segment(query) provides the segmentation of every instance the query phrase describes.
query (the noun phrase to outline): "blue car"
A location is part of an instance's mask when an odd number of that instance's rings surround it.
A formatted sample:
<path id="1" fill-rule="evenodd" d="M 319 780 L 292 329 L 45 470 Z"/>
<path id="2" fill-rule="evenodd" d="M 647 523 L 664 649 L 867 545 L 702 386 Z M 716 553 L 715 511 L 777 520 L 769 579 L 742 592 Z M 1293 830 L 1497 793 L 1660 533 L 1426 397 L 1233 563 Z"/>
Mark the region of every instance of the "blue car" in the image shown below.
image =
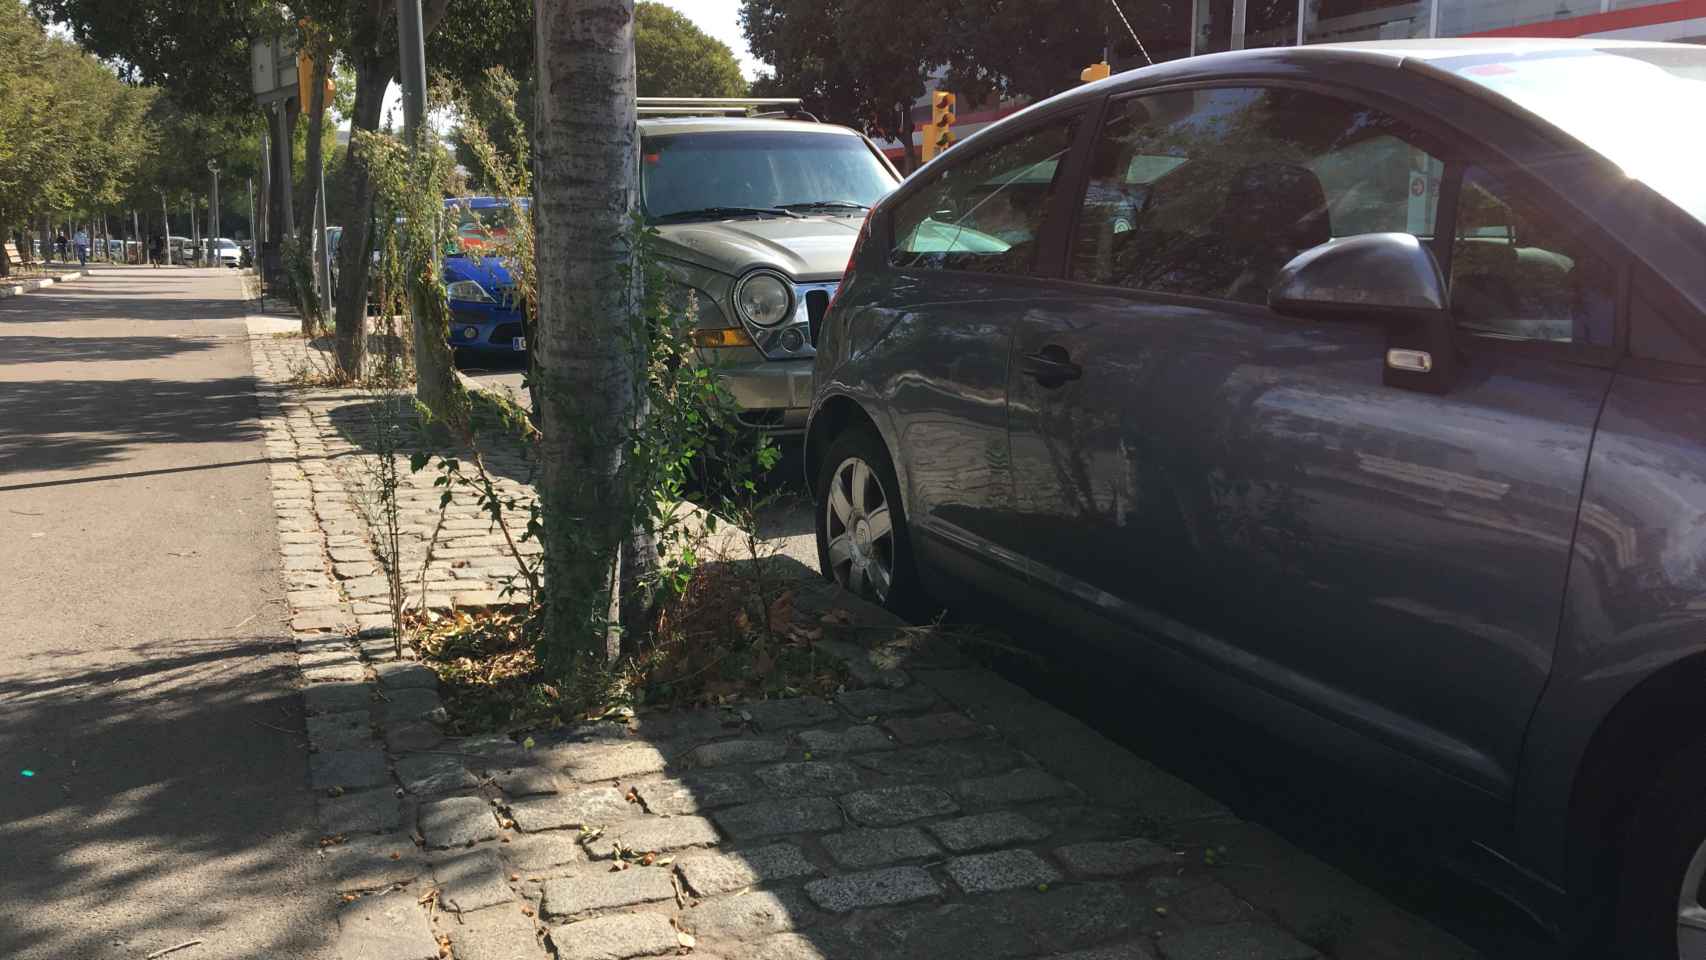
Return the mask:
<path id="1" fill-rule="evenodd" d="M 489 353 L 524 354 L 526 349 L 522 307 L 517 298 L 510 273 L 498 253 L 504 245 L 512 215 L 512 202 L 505 198 L 471 197 L 445 200 L 446 214 L 460 218 L 452 251 L 443 261 L 443 278 L 447 288 L 452 315 L 449 342 L 458 351 Z M 519 205 L 524 211 L 530 203 L 524 198 Z"/>

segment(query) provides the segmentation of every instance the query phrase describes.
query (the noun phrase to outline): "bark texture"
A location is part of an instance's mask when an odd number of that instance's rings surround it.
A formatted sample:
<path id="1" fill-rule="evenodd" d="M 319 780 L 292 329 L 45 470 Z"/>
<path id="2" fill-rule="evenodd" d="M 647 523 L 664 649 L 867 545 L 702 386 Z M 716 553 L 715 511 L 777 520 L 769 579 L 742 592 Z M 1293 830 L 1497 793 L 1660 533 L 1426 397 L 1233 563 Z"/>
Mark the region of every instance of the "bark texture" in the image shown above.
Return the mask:
<path id="1" fill-rule="evenodd" d="M 370 280 L 374 191 L 366 151 L 352 138 L 350 160 L 346 165 L 351 182 L 352 209 L 346 219 L 338 255 L 339 286 L 336 295 L 335 327 L 337 360 L 340 373 L 352 379 L 359 378 L 364 365 L 367 292 Z M 369 57 L 358 62 L 353 121 L 354 129 L 372 132 L 378 129 L 385 90 L 394 71 L 395 57 Z"/>
<path id="2" fill-rule="evenodd" d="M 608 660 L 620 653 L 610 621 L 619 609 L 623 546 L 632 535 L 633 485 L 625 453 L 638 411 L 645 345 L 636 322 L 639 272 L 633 268 L 631 216 L 635 206 L 638 161 L 635 116 L 634 0 L 540 0 L 536 7 L 537 96 L 536 100 L 535 207 L 538 226 L 539 315 L 535 321 L 540 378 L 539 407 L 545 524 L 546 661 L 557 670 L 572 668 L 584 654 Z"/>

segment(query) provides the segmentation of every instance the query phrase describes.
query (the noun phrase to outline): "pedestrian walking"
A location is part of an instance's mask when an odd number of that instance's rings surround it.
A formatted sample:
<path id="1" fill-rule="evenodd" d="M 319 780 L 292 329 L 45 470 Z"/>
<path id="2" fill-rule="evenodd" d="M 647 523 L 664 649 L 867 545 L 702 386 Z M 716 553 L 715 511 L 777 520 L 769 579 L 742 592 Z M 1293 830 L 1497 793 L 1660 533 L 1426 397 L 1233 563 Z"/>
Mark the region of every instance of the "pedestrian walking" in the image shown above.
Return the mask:
<path id="1" fill-rule="evenodd" d="M 88 261 L 90 240 L 86 230 L 79 229 L 73 239 L 78 259 L 80 265 L 86 266 Z"/>
<path id="2" fill-rule="evenodd" d="M 157 268 L 165 259 L 166 241 L 164 236 L 160 235 L 156 235 L 152 238 L 150 258 L 152 265 Z"/>
<path id="3" fill-rule="evenodd" d="M 57 252 L 57 257 L 59 261 L 64 262 L 68 260 L 68 239 L 62 231 L 54 241 Z"/>

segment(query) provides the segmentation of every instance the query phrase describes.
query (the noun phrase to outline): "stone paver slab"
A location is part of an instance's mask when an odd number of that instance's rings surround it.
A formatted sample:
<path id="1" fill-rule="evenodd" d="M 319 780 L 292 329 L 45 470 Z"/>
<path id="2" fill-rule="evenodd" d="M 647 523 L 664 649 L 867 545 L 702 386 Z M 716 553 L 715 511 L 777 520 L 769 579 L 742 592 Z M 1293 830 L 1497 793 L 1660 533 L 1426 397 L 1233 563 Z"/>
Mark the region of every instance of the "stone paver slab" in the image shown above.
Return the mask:
<path id="1" fill-rule="evenodd" d="M 1124 944 L 1100 947 L 1082 951 L 1077 951 L 1067 954 L 1058 954 L 1044 960 L 1155 960 L 1155 956 L 1146 945 L 1139 941 L 1133 941 Z"/>
<path id="2" fill-rule="evenodd" d="M 958 787 L 959 796 L 969 805 L 977 807 L 991 807 L 1025 803 L 1057 798 L 1066 795 L 1068 791 L 1066 784 L 1041 769 L 1026 768 L 996 776 L 962 781 Z"/>
<path id="3" fill-rule="evenodd" d="M 319 751 L 328 751 L 368 746 L 372 742 L 373 734 L 369 715 L 365 709 L 340 713 L 311 716 L 306 719 L 306 728 L 310 743 Z"/>
<path id="4" fill-rule="evenodd" d="M 1075 875 L 1089 877 L 1114 877 L 1126 875 L 1145 868 L 1178 862 L 1179 858 L 1169 849 L 1146 840 L 1132 839 L 1112 842 L 1091 842 L 1060 847 L 1055 850 L 1055 856 Z"/>
<path id="5" fill-rule="evenodd" d="M 703 902 L 681 914 L 682 923 L 691 933 L 716 943 L 731 940 L 744 941 L 809 927 L 820 916 L 800 893 L 793 891 L 751 892 L 737 896 L 721 897 Z"/>
<path id="6" fill-rule="evenodd" d="M 1018 757 L 999 748 L 992 749 L 969 744 L 943 744 L 885 753 L 867 754 L 853 757 L 852 762 L 887 777 L 904 780 L 959 779 L 990 772 L 992 764 L 1011 766 Z"/>
<path id="7" fill-rule="evenodd" d="M 304 692 L 306 707 L 308 714 L 323 714 L 346 713 L 366 710 L 371 702 L 371 689 L 364 683 L 328 683 L 311 685 Z"/>
<path id="8" fill-rule="evenodd" d="M 901 743 L 915 745 L 972 738 L 984 735 L 985 729 L 963 714 L 956 712 L 938 712 L 910 718 L 892 718 L 884 721 L 883 726 Z"/>
<path id="9" fill-rule="evenodd" d="M 474 787 L 480 782 L 466 768 L 458 758 L 433 754 L 420 754 L 402 757 L 395 765 L 398 778 L 407 792 L 418 795 L 429 795 Z"/>
<path id="10" fill-rule="evenodd" d="M 329 836 L 388 832 L 400 829 L 402 820 L 400 802 L 390 790 L 375 790 L 338 797 L 321 797 L 317 799 L 317 818 L 322 835 Z"/>
<path id="11" fill-rule="evenodd" d="M 375 890 L 397 883 L 407 883 L 426 872 L 426 865 L 418 847 L 406 836 L 399 834 L 386 835 L 354 835 L 343 843 L 321 848 L 320 855 L 339 892 Z"/>
<path id="12" fill-rule="evenodd" d="M 938 883 L 921 867 L 903 866 L 826 878 L 809 882 L 805 887 L 806 893 L 817 906 L 832 913 L 845 913 L 857 909 L 901 904 L 935 897 L 943 892 Z"/>
<path id="13" fill-rule="evenodd" d="M 655 747 L 648 743 L 614 745 L 594 744 L 579 744 L 560 748 L 555 752 L 565 773 L 580 781 L 620 780 L 663 771 L 667 764 L 667 758 Z"/>
<path id="14" fill-rule="evenodd" d="M 538 767 L 529 766 L 498 771 L 493 776 L 500 789 L 508 796 L 512 798 L 534 797 L 559 793 L 563 782 L 551 771 Z"/>
<path id="15" fill-rule="evenodd" d="M 676 930 L 664 915 L 651 913 L 632 913 L 598 918 L 551 928 L 550 938 L 556 949 L 558 960 L 626 960 L 674 953 L 679 945 Z"/>
<path id="16" fill-rule="evenodd" d="M 1319 956 L 1318 952 L 1276 927 L 1253 923 L 1236 923 L 1224 925 L 1199 927 L 1168 935 L 1156 942 L 1163 960 L 1313 960 Z"/>
<path id="17" fill-rule="evenodd" d="M 921 713 L 936 705 L 939 701 L 932 691 L 922 686 L 913 686 L 902 689 L 870 688 L 846 692 L 837 696 L 836 703 L 854 717 L 859 719 Z"/>
<path id="18" fill-rule="evenodd" d="M 842 803 L 850 818 L 866 826 L 887 826 L 900 824 L 928 817 L 958 812 L 959 807 L 947 792 L 937 788 L 919 785 L 908 785 L 867 790 L 851 793 L 842 798 Z"/>
<path id="19" fill-rule="evenodd" d="M 602 826 L 644 815 L 641 805 L 627 801 L 625 791 L 615 786 L 599 786 L 580 789 L 566 793 L 542 796 L 513 801 L 509 805 L 510 814 L 519 829 L 528 832 Z"/>
<path id="20" fill-rule="evenodd" d="M 442 929 L 450 938 L 456 960 L 545 960 L 546 952 L 539 938 L 534 921 L 516 908 L 497 908 L 463 915 L 458 923 L 442 925 Z"/>
<path id="21" fill-rule="evenodd" d="M 737 764 L 772 762 L 784 758 L 788 751 L 786 745 L 780 741 L 752 739 L 737 739 L 705 744 L 695 748 L 688 754 L 688 760 L 696 766 L 705 767 L 716 767 Z"/>
<path id="22" fill-rule="evenodd" d="M 940 848 L 922 831 L 915 826 L 847 831 L 822 837 L 823 846 L 837 864 L 852 869 L 865 869 L 904 860 L 931 857 L 941 853 Z"/>
<path id="23" fill-rule="evenodd" d="M 975 815 L 933 823 L 928 828 L 949 850 L 960 853 L 992 847 L 1014 845 L 1040 840 L 1048 835 L 1048 829 L 1016 812 L 1002 811 Z"/>
<path id="24" fill-rule="evenodd" d="M 809 761 L 805 762 L 779 764 L 757 770 L 754 776 L 770 795 L 783 796 L 835 795 L 855 790 L 861 785 L 860 772 L 845 763 L 825 761 Z"/>
<path id="25" fill-rule="evenodd" d="M 456 797 L 425 804 L 421 807 L 419 818 L 420 831 L 429 847 L 438 849 L 467 846 L 481 841 L 495 839 L 498 834 L 497 822 L 488 801 L 474 797 Z"/>
<path id="26" fill-rule="evenodd" d="M 635 867 L 623 871 L 581 870 L 569 876 L 546 880 L 542 889 L 541 911 L 546 918 L 556 920 L 571 918 L 606 910 L 657 901 L 672 900 L 675 896 L 675 888 L 668 867 Z"/>
<path id="27" fill-rule="evenodd" d="M 587 857 L 576 833 L 561 831 L 532 835 L 521 835 L 513 837 L 510 843 L 501 845 L 501 851 L 518 872 L 535 874 L 568 865 L 586 862 Z"/>
<path id="28" fill-rule="evenodd" d="M 823 798 L 803 798 L 788 800 L 762 801 L 721 810 L 712 815 L 717 823 L 733 837 L 746 838 L 805 832 L 818 832 L 839 829 L 843 823 L 841 809 L 834 801 Z"/>
<path id="29" fill-rule="evenodd" d="M 437 674 L 431 669 L 416 662 L 402 661 L 374 664 L 374 669 L 381 689 L 388 694 L 394 690 L 414 688 L 436 690 L 438 683 Z"/>
<path id="30" fill-rule="evenodd" d="M 698 897 L 707 898 L 763 883 L 814 875 L 819 872 L 798 847 L 788 844 L 774 844 L 768 846 L 727 854 L 694 854 L 678 858 L 676 867 L 690 890 Z"/>
<path id="31" fill-rule="evenodd" d="M 945 870 L 959 887 L 967 893 L 976 894 L 1032 887 L 1061 880 L 1059 871 L 1032 851 L 1020 849 L 962 856 L 948 861 Z"/>
<path id="32" fill-rule="evenodd" d="M 296 631 L 325 631 L 339 633 L 346 633 L 354 629 L 356 623 L 352 614 L 335 607 L 325 607 L 297 612 L 291 619 L 291 628 Z"/>
<path id="33" fill-rule="evenodd" d="M 689 775 L 678 779 L 656 781 L 637 784 L 635 788 L 648 810 L 654 814 L 683 815 L 705 812 L 753 798 L 756 793 L 743 775 L 729 771 L 721 771 Z"/>
<path id="34" fill-rule="evenodd" d="M 489 847 L 479 847 L 438 854 L 433 857 L 432 868 L 435 880 L 440 887 L 440 902 L 453 911 L 463 913 L 514 902 L 514 895 L 506 880 L 506 869 L 496 849 Z"/>
<path id="35" fill-rule="evenodd" d="M 636 853 L 672 851 L 689 847 L 717 845 L 721 838 L 711 821 L 704 818 L 688 816 L 684 817 L 650 817 L 626 821 L 607 828 L 601 836 L 584 844 L 590 855 L 596 858 L 610 858 L 616 856 L 620 849 Z"/>
<path id="36" fill-rule="evenodd" d="M 318 791 L 336 787 L 354 789 L 384 785 L 389 781 L 383 752 L 377 749 L 336 750 L 312 754 L 309 759 L 311 786 Z"/>
<path id="37" fill-rule="evenodd" d="M 816 697 L 768 701 L 746 705 L 743 709 L 752 719 L 753 724 L 762 730 L 776 730 L 809 725 L 838 719 L 839 715 L 834 706 Z"/>
<path id="38" fill-rule="evenodd" d="M 385 690 L 384 699 L 379 704 L 379 715 L 382 723 L 389 725 L 425 719 L 441 708 L 441 703 L 435 690 L 415 688 Z"/>
<path id="39" fill-rule="evenodd" d="M 814 756 L 826 756 L 896 749 L 896 744 L 875 726 L 859 725 L 840 730 L 825 729 L 801 731 L 795 735 L 805 751 Z"/>
<path id="40" fill-rule="evenodd" d="M 332 951 L 333 956 L 341 958 L 370 958 L 388 960 L 438 960 L 439 948 L 424 910 L 416 903 L 414 895 L 407 892 L 361 897 L 338 911 L 338 932 Z"/>
<path id="41" fill-rule="evenodd" d="M 442 743 L 445 738 L 437 726 L 427 721 L 412 721 L 388 725 L 384 728 L 384 738 L 387 750 L 394 754 L 399 754 L 430 750 Z"/>

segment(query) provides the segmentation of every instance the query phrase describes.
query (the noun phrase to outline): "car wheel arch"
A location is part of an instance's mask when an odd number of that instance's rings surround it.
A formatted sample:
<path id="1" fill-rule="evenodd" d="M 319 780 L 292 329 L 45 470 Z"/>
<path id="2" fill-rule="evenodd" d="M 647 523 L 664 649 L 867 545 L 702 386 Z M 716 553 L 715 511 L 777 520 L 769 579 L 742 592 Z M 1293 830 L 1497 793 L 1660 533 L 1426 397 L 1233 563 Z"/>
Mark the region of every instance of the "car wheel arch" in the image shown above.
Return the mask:
<path id="1" fill-rule="evenodd" d="M 1673 758 L 1703 737 L 1700 728 L 1679 720 L 1699 711 L 1701 690 L 1706 688 L 1706 649 L 1675 660 L 1649 676 L 1623 695 L 1597 726 L 1576 769 L 1571 792 L 1568 823 L 1568 882 L 1573 892 L 1598 896 L 1607 892 L 1605 881 L 1616 876 L 1613 861 L 1622 845 L 1620 839 L 1635 808 Z"/>
<path id="2" fill-rule="evenodd" d="M 902 506 L 910 514 L 909 484 L 905 465 L 890 435 L 860 401 L 848 394 L 836 394 L 820 400 L 809 421 L 805 442 L 803 461 L 808 490 L 815 490 L 823 458 L 837 436 L 854 427 L 863 426 L 874 432 L 881 440 L 888 453 L 896 474 Z"/>

